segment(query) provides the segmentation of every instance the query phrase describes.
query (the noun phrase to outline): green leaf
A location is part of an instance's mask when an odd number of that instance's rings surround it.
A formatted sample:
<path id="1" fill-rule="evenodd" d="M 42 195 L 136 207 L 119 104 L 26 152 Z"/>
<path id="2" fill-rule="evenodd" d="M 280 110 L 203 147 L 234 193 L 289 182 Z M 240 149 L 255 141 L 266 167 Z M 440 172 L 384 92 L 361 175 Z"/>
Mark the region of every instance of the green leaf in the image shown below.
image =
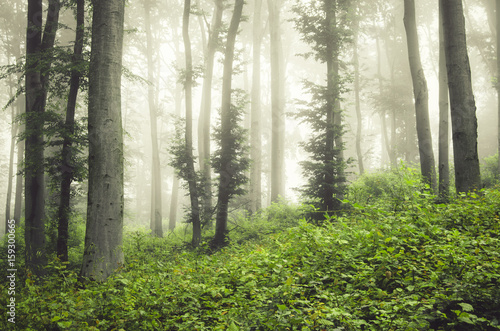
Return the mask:
<path id="1" fill-rule="evenodd" d="M 283 311 L 287 310 L 287 306 L 286 305 L 282 305 L 278 304 L 277 307 L 282 311 Z"/>
<path id="2" fill-rule="evenodd" d="M 474 310 L 472 305 L 471 305 L 467 303 L 460 303 L 457 305 L 461 306 L 462 310 L 468 312 L 470 312 Z"/>
<path id="3" fill-rule="evenodd" d="M 60 328 L 69 328 L 71 326 L 72 322 L 73 321 L 66 321 L 62 322 L 59 322 L 57 323 Z"/>
<path id="4" fill-rule="evenodd" d="M 230 331 L 239 331 L 239 329 L 234 322 L 234 321 L 232 322 L 231 323 L 227 330 Z"/>

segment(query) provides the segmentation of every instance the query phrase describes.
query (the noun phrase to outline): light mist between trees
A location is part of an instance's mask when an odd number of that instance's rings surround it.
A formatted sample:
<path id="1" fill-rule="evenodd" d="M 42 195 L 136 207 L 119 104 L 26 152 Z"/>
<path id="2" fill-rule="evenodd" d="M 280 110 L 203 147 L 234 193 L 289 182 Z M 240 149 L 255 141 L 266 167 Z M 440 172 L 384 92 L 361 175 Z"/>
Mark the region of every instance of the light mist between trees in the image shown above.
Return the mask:
<path id="1" fill-rule="evenodd" d="M 403 163 L 419 168 L 426 193 L 438 195 L 437 201 L 446 202 L 458 194 L 475 192 L 499 179 L 500 109 L 498 10 L 490 3 L 478 0 L 402 1 L 322 0 L 196 0 L 166 2 L 159 0 L 39 1 L 6 0 L 2 28 L 1 83 L 6 88 L 0 98 L 7 111 L 0 113 L 0 148 L 6 152 L 0 160 L 2 187 L 0 195 L 6 205 L 5 224 L 13 217 L 24 230 L 26 267 L 41 277 L 49 260 L 57 256 L 63 261 L 75 260 L 71 249 L 81 240 L 85 249 L 78 258 L 82 277 L 104 281 L 125 262 L 122 248 L 124 227 L 146 227 L 154 237 L 170 237 L 176 227 L 183 226 L 191 235 L 190 247 L 208 246 L 213 252 L 226 246 L 235 214 L 256 215 L 264 208 L 290 199 L 315 207 L 310 217 L 318 222 L 347 210 L 347 190 L 356 178 L 385 169 L 397 169 Z M 86 230 L 84 240 L 75 233 L 79 225 Z M 27 25 L 11 22 L 20 16 Z"/>

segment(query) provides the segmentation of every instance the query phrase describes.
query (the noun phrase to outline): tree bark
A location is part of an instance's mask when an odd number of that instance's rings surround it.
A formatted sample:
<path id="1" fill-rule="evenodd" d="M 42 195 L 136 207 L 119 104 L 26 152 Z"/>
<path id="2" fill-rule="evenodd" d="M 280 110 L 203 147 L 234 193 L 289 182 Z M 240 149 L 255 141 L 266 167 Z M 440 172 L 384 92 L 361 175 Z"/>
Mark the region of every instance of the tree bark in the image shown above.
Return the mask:
<path id="1" fill-rule="evenodd" d="M 386 162 L 385 156 L 386 154 L 389 159 L 391 167 L 394 168 L 396 165 L 396 155 L 394 146 L 391 146 L 390 140 L 388 134 L 386 118 L 386 111 L 381 109 L 379 115 L 381 122 L 381 147 L 382 151 L 381 162 L 381 166 L 384 167 Z M 380 95 L 384 94 L 382 81 L 381 58 L 381 50 L 379 37 L 380 36 L 376 35 L 377 59 L 377 68 L 378 86 Z M 384 148 L 386 152 L 384 154 Z"/>
<path id="2" fill-rule="evenodd" d="M 193 75 L 191 45 L 189 34 L 189 20 L 191 4 L 191 0 L 185 0 L 184 4 L 183 23 L 182 29 L 185 51 L 186 66 L 185 77 L 185 95 L 186 117 L 186 126 L 185 135 L 187 160 L 188 182 L 189 191 L 191 206 L 191 220 L 193 227 L 192 246 L 197 247 L 201 239 L 201 232 L 200 211 L 198 198 L 199 196 L 194 165 L 192 127 L 192 123 L 193 119 L 192 114 L 192 95 Z"/>
<path id="3" fill-rule="evenodd" d="M 427 84 L 421 63 L 415 15 L 415 0 L 404 0 L 404 24 L 407 37 L 407 41 L 410 69 L 412 78 L 415 104 L 417 134 L 419 146 L 420 163 L 422 176 L 431 189 L 435 192 L 437 188 L 434 156 L 432 146 L 432 140 L 429 117 L 428 104 L 428 93 Z"/>
<path id="4" fill-rule="evenodd" d="M 251 201 L 250 210 L 254 213 L 262 207 L 261 202 L 262 197 L 261 186 L 262 157 L 261 126 L 260 122 L 261 118 L 261 95 L 260 91 L 261 87 L 261 64 L 262 30 L 261 24 L 262 0 L 256 0 L 254 5 L 253 28 L 253 60 L 252 79 L 251 102 L 251 127 L 250 132 L 251 138 L 250 151 L 252 163 L 250 174 L 250 197 Z"/>
<path id="5" fill-rule="evenodd" d="M 85 16 L 84 0 L 77 0 L 77 11 L 76 34 L 72 64 L 75 69 L 72 70 L 70 80 L 70 90 L 68 96 L 66 111 L 65 129 L 62 152 L 62 176 L 60 186 L 60 199 L 58 211 L 58 224 L 57 255 L 61 257 L 61 261 L 68 261 L 68 249 L 70 206 L 71 190 L 70 186 L 73 179 L 74 170 L 73 161 L 72 144 L 75 127 L 75 114 L 77 97 L 80 84 L 81 72 L 77 69 L 83 59 L 82 54 L 84 39 L 84 14 Z"/>
<path id="6" fill-rule="evenodd" d="M 362 118 L 360 100 L 360 81 L 359 58 L 358 52 L 359 20 L 358 13 L 355 12 L 353 20 L 354 20 L 353 35 L 353 54 L 354 76 L 354 82 L 355 104 L 357 125 L 356 130 L 356 141 L 355 143 L 358 162 L 358 166 L 360 175 L 363 175 L 364 171 L 363 153 L 361 147 L 362 125 Z M 357 5 L 354 10 L 357 11 Z"/>
<path id="7" fill-rule="evenodd" d="M 123 229 L 124 184 L 123 143 L 121 108 L 121 79 L 124 12 L 125 3 L 121 0 L 94 0 L 93 5 L 93 12 L 91 58 L 89 73 L 89 115 L 88 119 L 89 151 L 89 185 L 86 236 L 81 275 L 100 281 L 106 280 L 116 268 L 120 267 L 124 262 L 122 247 Z"/>
<path id="8" fill-rule="evenodd" d="M 43 10 L 41 0 L 28 0 L 28 20 L 26 50 L 26 129 L 28 133 L 25 143 L 25 220 L 26 266 L 39 276 L 45 272 L 42 267 L 46 263 L 45 240 L 45 226 L 44 222 L 45 212 L 45 187 L 43 162 L 44 158 L 44 140 L 43 136 L 45 103 L 46 103 L 48 75 L 51 61 L 47 59 L 40 64 L 41 58 L 51 51 L 54 45 L 59 16 L 59 1 L 54 0 L 50 1 L 42 40 L 42 23 L 41 14 Z M 42 73 L 40 67 L 48 69 Z"/>
<path id="9" fill-rule="evenodd" d="M 151 191 L 151 222 L 150 227 L 154 236 L 159 237 L 163 237 L 162 220 L 162 184 L 161 169 L 158 142 L 157 115 L 157 108 L 154 81 L 155 81 L 154 72 L 155 71 L 153 57 L 153 39 L 151 29 L 151 21 L 150 16 L 151 4 L 149 0 L 144 2 L 145 16 L 146 46 L 146 54 L 148 70 L 148 100 L 150 124 L 150 132 L 152 151 Z"/>
<path id="10" fill-rule="evenodd" d="M 17 171 L 16 180 L 16 190 L 14 208 L 14 218 L 16 221 L 16 227 L 20 224 L 22 213 L 23 189 L 23 176 L 21 173 L 23 161 L 25 146 L 24 141 L 18 141 L 17 146 L 17 158 L 16 167 Z M 20 105 L 18 111 L 18 115 L 24 114 L 25 110 L 25 100 L 19 99 Z M 18 133 L 22 134 L 24 130 L 24 125 L 19 123 L 18 129 Z"/>
<path id="11" fill-rule="evenodd" d="M 281 60 L 281 41 L 280 22 L 281 0 L 268 0 L 270 35 L 271 81 L 272 132 L 271 141 L 272 146 L 271 157 L 271 202 L 277 202 L 280 198 L 285 198 L 284 185 L 284 147 L 282 143 L 285 131 L 285 126 L 284 107 L 282 98 L 283 94 L 282 88 L 283 88 L 282 80 L 284 79 Z"/>
<path id="12" fill-rule="evenodd" d="M 457 193 L 468 192 L 479 189 L 481 184 L 477 145 L 477 124 L 475 100 L 472 89 L 470 67 L 467 50 L 466 42 L 465 23 L 462 4 L 462 0 L 441 0 L 443 10 L 443 26 L 445 45 L 446 64 L 450 98 L 455 171 L 455 184 Z"/>
<path id="13" fill-rule="evenodd" d="M 209 37 L 205 61 L 205 69 L 202 90 L 201 104 L 198 128 L 198 136 L 199 156 L 200 168 L 205 178 L 205 184 L 203 188 L 203 208 L 204 222 L 209 221 L 212 213 L 211 167 L 209 162 L 211 153 L 210 148 L 210 143 L 211 139 L 210 135 L 211 117 L 212 91 L 212 87 L 214 64 L 215 56 L 218 46 L 219 36 L 222 26 L 222 16 L 224 8 L 222 0 L 215 0 L 215 5 L 212 23 L 212 27 L 209 33 Z"/>
<path id="14" fill-rule="evenodd" d="M 6 203 L 5 216 L 5 234 L 8 230 L 8 222 L 11 218 L 11 205 L 13 186 L 13 179 L 14 157 L 18 129 L 18 125 L 15 122 L 16 111 L 16 107 L 12 104 L 11 111 L 11 117 L 12 121 L 11 130 L 11 141 L 9 153 L 9 159 L 7 185 Z"/>
<path id="15" fill-rule="evenodd" d="M 498 153 L 498 173 L 500 176 L 500 0 L 496 0 L 496 44 L 497 66 L 497 111 L 498 117 L 497 130 L 498 150 L 497 155 Z"/>
<path id="16" fill-rule="evenodd" d="M 17 137 L 19 129 L 19 125 L 17 122 L 16 117 L 20 112 L 20 104 L 21 98 L 17 98 L 15 102 L 11 104 L 11 141 L 9 153 L 9 164 L 8 168 L 7 189 L 6 198 L 5 221 L 5 234 L 7 234 L 8 228 L 8 221 L 11 220 L 11 204 L 13 188 L 14 164 L 14 160 L 16 144 Z M 13 91 L 15 84 L 10 78 L 9 80 L 9 97 L 11 100 L 14 96 L 14 91 Z M 11 55 L 13 55 L 17 58 L 19 54 L 9 54 L 9 51 L 7 55 L 8 61 L 9 66 L 10 64 L 10 59 Z M 14 219 L 17 223 L 19 220 Z M 19 51 L 16 53 L 20 53 Z"/>
<path id="17" fill-rule="evenodd" d="M 325 184 L 324 201 L 324 211 L 331 211 L 337 209 L 338 205 L 335 195 L 335 167 L 334 163 L 335 157 L 335 140 L 336 134 L 335 117 L 341 115 L 336 113 L 336 100 L 338 100 L 338 86 L 337 82 L 338 78 L 338 45 L 334 37 L 336 26 L 335 18 L 336 16 L 336 1 L 325 1 L 325 13 L 326 19 L 325 23 L 328 37 L 326 41 L 326 54 L 327 74 L 326 127 L 325 166 L 325 176 L 324 180 Z"/>
<path id="18" fill-rule="evenodd" d="M 221 134 L 222 138 L 221 145 L 221 162 L 222 166 L 231 164 L 231 141 L 225 138 L 230 137 L 231 131 L 230 115 L 232 86 L 232 78 L 235 42 L 239 26 L 241 19 L 244 0 L 236 0 L 228 32 L 225 51 L 221 105 Z M 228 168 L 226 172 L 222 169 L 221 170 L 219 181 L 218 199 L 217 206 L 215 235 L 212 241 L 212 246 L 216 248 L 224 246 L 226 242 L 227 228 L 228 208 L 231 192 L 230 183 L 232 174 L 232 170 Z"/>
<path id="19" fill-rule="evenodd" d="M 179 179 L 174 170 L 172 188 L 170 205 L 169 218 L 169 230 L 172 231 L 175 229 L 177 220 L 178 203 L 179 185 Z M 179 117 L 181 113 L 182 93 L 182 88 L 181 84 L 177 83 L 175 90 L 175 115 Z"/>
<path id="20" fill-rule="evenodd" d="M 449 99 L 445 52 L 442 17 L 443 9 L 440 1 L 439 6 L 439 145 L 439 195 L 442 201 L 446 201 L 449 194 Z"/>

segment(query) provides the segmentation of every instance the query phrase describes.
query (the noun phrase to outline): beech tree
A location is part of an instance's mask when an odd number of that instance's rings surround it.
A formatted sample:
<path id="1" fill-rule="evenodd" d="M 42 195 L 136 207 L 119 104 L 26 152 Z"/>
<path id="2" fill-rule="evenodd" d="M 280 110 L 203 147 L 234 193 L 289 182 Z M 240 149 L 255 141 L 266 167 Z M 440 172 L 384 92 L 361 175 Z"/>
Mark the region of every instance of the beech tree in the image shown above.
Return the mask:
<path id="1" fill-rule="evenodd" d="M 251 97 L 251 113 L 250 152 L 252 163 L 250 169 L 250 210 L 254 212 L 261 208 L 262 193 L 261 180 L 262 160 L 261 124 L 261 51 L 263 34 L 262 29 L 261 15 L 262 11 L 262 0 L 255 0 L 254 6 L 253 27 L 253 48 L 252 52 L 253 56 L 252 82 Z"/>
<path id="2" fill-rule="evenodd" d="M 498 151 L 497 150 L 498 158 L 498 173 L 500 176 L 500 1 L 496 0 L 496 44 L 497 66 L 497 109 L 498 118 L 497 133 L 497 139 L 498 147 L 497 145 Z"/>
<path id="3" fill-rule="evenodd" d="M 203 202 L 203 214 L 205 222 L 209 220 L 212 215 L 212 192 L 211 175 L 210 156 L 211 152 L 210 147 L 211 138 L 210 136 L 212 93 L 212 85 L 214 70 L 215 55 L 219 45 L 219 36 L 222 29 L 222 17 L 224 9 L 224 5 L 222 0 L 215 0 L 215 5 L 212 19 L 212 23 L 209 31 L 208 44 L 206 48 L 204 73 L 198 131 L 198 145 L 200 169 L 204 175 L 202 200 Z"/>
<path id="4" fill-rule="evenodd" d="M 47 95 L 47 85 L 49 78 L 49 69 L 51 65 L 50 52 L 54 46 L 58 24 L 60 3 L 56 0 L 49 1 L 46 23 L 42 33 L 42 21 L 40 16 L 43 11 L 42 0 L 29 0 L 27 14 L 28 20 L 26 46 L 26 72 L 25 77 L 26 91 L 26 129 L 25 152 L 25 222 L 26 266 L 38 275 L 43 273 L 42 266 L 46 263 L 45 240 L 45 209 L 44 152 L 44 139 L 43 135 L 45 106 Z"/>
<path id="5" fill-rule="evenodd" d="M 356 152 L 360 176 L 364 174 L 364 166 L 363 155 L 361 147 L 362 119 L 361 109 L 360 94 L 361 90 L 360 83 L 359 54 L 358 53 L 360 27 L 359 29 L 360 12 L 359 14 L 360 5 L 360 1 L 355 1 L 351 10 L 353 11 L 352 15 L 353 25 L 353 55 L 354 77 L 354 85 L 355 105 L 357 125 L 356 128 L 356 139 L 355 144 L 356 148 Z"/>
<path id="6" fill-rule="evenodd" d="M 277 202 L 280 196 L 284 199 L 284 178 L 284 135 L 285 131 L 284 98 L 284 78 L 281 39 L 280 22 L 281 0 L 267 0 L 269 13 L 270 45 L 271 77 L 272 128 L 271 163 L 271 201 Z"/>
<path id="7" fill-rule="evenodd" d="M 439 195 L 441 200 L 447 200 L 449 192 L 449 142 L 449 97 L 447 75 L 446 66 L 445 49 L 443 27 L 443 13 L 442 2 L 439 2 L 439 85 L 439 141 L 438 145 L 439 153 L 438 159 L 439 181 Z"/>
<path id="8" fill-rule="evenodd" d="M 76 102 L 82 74 L 81 69 L 82 55 L 84 40 L 85 0 L 77 0 L 76 7 L 76 32 L 72 64 L 73 68 L 71 72 L 70 83 L 70 88 L 67 102 L 62 154 L 60 193 L 60 200 L 58 210 L 58 225 L 57 254 L 63 262 L 68 260 L 68 245 L 69 231 L 68 233 L 70 211 L 71 183 L 74 177 L 73 148 L 73 136 L 75 132 L 75 118 Z"/>
<path id="9" fill-rule="evenodd" d="M 197 175 L 195 171 L 194 165 L 192 123 L 193 122 L 192 111 L 192 97 L 193 75 L 193 70 L 191 48 L 191 44 L 189 34 L 189 21 L 191 6 L 191 0 L 184 0 L 183 25 L 182 30 L 185 52 L 185 62 L 186 62 L 184 86 L 185 90 L 186 123 L 185 130 L 185 167 L 186 174 L 185 178 L 188 183 L 189 193 L 191 205 L 191 214 L 190 218 L 193 226 L 192 246 L 197 247 L 201 239 L 201 225 L 200 218 L 199 195 Z"/>
<path id="10" fill-rule="evenodd" d="M 153 49 L 154 43 L 151 28 L 151 12 L 152 8 L 151 1 L 148 0 L 143 2 L 145 14 L 146 48 L 147 67 L 148 89 L 148 99 L 150 126 L 152 154 L 151 189 L 151 216 L 150 225 L 153 235 L 159 237 L 163 237 L 162 220 L 162 184 L 161 169 L 158 142 L 157 108 L 158 108 L 155 84 L 155 65 L 153 57 Z"/>
<path id="11" fill-rule="evenodd" d="M 121 0 L 94 0 L 93 7 L 91 57 L 89 73 L 89 94 L 88 123 L 89 145 L 89 173 L 87 219 L 84 251 L 81 275 L 103 282 L 114 270 L 122 265 L 124 261 L 122 249 L 124 194 L 123 135 L 121 112 L 121 85 L 124 12 L 125 2 Z"/>
<path id="12" fill-rule="evenodd" d="M 472 89 L 470 67 L 466 42 L 465 22 L 462 4 L 462 0 L 440 0 L 443 11 L 443 26 L 447 72 L 450 100 L 455 172 L 455 184 L 457 192 L 469 192 L 480 188 L 480 173 L 477 144 L 477 127 L 476 108 L 474 96 Z"/>
<path id="13" fill-rule="evenodd" d="M 244 0 L 236 0 L 228 32 L 225 50 L 223 75 L 222 96 L 220 115 L 221 121 L 220 129 L 215 133 L 220 146 L 214 158 L 214 168 L 219 175 L 218 196 L 216 216 L 216 225 L 215 234 L 210 245 L 214 248 L 218 248 L 226 245 L 228 210 L 230 199 L 235 195 L 243 193 L 240 186 L 245 183 L 243 172 L 248 168 L 248 160 L 244 157 L 245 153 L 245 147 L 242 130 L 238 123 L 241 118 L 241 102 L 233 102 L 232 79 L 236 37 L 241 19 Z"/>
<path id="14" fill-rule="evenodd" d="M 433 191 L 437 190 L 436 177 L 434 155 L 432 147 L 432 140 L 429 117 L 428 104 L 428 94 L 427 83 L 420 59 L 420 54 L 415 13 L 415 0 L 404 0 L 404 22 L 407 39 L 408 54 L 413 86 L 416 117 L 416 124 L 420 158 L 421 172 L 426 183 L 429 184 Z"/>

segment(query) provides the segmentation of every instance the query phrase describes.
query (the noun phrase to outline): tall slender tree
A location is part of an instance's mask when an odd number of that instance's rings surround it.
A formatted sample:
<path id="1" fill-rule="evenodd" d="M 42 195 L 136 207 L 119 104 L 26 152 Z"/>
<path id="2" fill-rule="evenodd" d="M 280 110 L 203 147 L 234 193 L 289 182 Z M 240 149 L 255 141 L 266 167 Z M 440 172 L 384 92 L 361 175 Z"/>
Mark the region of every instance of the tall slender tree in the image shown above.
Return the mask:
<path id="1" fill-rule="evenodd" d="M 344 88 L 340 75 L 340 53 L 341 47 L 350 32 L 346 28 L 346 3 L 326 0 L 315 0 L 304 5 L 299 3 L 293 8 L 297 16 L 294 20 L 296 28 L 301 34 L 304 41 L 310 44 L 315 58 L 319 61 L 326 64 L 326 87 L 307 82 L 305 86 L 313 96 L 310 103 L 304 103 L 305 107 L 298 112 L 297 117 L 310 124 L 313 131 L 313 135 L 308 142 L 303 144 L 305 151 L 311 154 L 310 160 L 302 162 L 303 172 L 308 178 L 308 183 L 303 190 L 304 195 L 320 208 L 322 217 L 324 212 L 331 213 L 340 208 L 345 188 L 345 175 L 344 171 L 346 164 L 343 155 L 344 145 L 342 139 L 343 132 L 342 113 L 340 106 L 341 92 Z"/>
<path id="2" fill-rule="evenodd" d="M 123 137 L 121 110 L 121 81 L 124 14 L 125 2 L 121 0 L 94 0 L 93 5 L 93 11 L 91 57 L 89 73 L 89 100 L 88 123 L 89 145 L 89 171 L 87 220 L 84 251 L 81 275 L 100 281 L 107 279 L 115 269 L 123 265 L 124 259 L 122 248 L 123 230 L 124 186 Z"/>
<path id="3" fill-rule="evenodd" d="M 463 13 L 462 0 L 440 0 L 443 11 L 443 26 L 447 72 L 450 100 L 452 128 L 455 174 L 455 186 L 457 192 L 469 192 L 480 188 L 480 173 L 477 144 L 477 129 L 476 106 L 471 81 L 470 65 L 467 50 L 464 13 Z"/>
<path id="4" fill-rule="evenodd" d="M 169 216 L 169 230 L 174 230 L 177 221 L 178 199 L 180 182 L 179 179 L 179 175 L 174 171 L 172 187 L 171 196 Z M 182 85 L 177 81 L 174 93 L 175 105 L 175 116 L 180 117 L 182 105 Z"/>
<path id="5" fill-rule="evenodd" d="M 383 154 L 381 160 L 381 166 L 385 166 L 385 159 L 386 153 L 389 158 L 390 164 L 392 168 L 396 167 L 397 159 L 396 155 L 395 146 L 391 142 L 388 132 L 386 115 L 387 109 L 381 109 L 379 113 L 381 124 L 381 142 L 382 150 Z M 380 39 L 377 33 L 376 38 L 377 60 L 377 74 L 378 86 L 380 95 L 383 95 L 384 91 L 383 83 L 382 68 L 382 52 L 380 44 Z M 395 114 L 393 110 L 392 114 L 392 118 L 394 118 Z"/>
<path id="6" fill-rule="evenodd" d="M 156 89 L 154 85 L 155 81 L 155 65 L 153 57 L 153 36 L 151 27 L 152 23 L 150 17 L 152 8 L 150 0 L 143 1 L 145 13 L 146 48 L 148 87 L 148 100 L 150 124 L 150 132 L 152 151 L 151 191 L 151 216 L 150 227 L 154 236 L 163 237 L 162 220 L 162 183 L 160 159 L 158 143 L 157 112 L 158 106 L 156 102 Z"/>
<path id="7" fill-rule="evenodd" d="M 498 157 L 498 172 L 500 175 L 500 1 L 498 0 L 496 2 L 496 44 L 497 66 L 497 105 L 498 123 L 497 127 L 498 153 L 497 151 Z"/>
<path id="8" fill-rule="evenodd" d="M 65 128 L 62 151 L 62 170 L 60 188 L 60 200 L 58 210 L 58 227 L 57 250 L 57 255 L 60 256 L 62 261 L 68 261 L 68 255 L 69 221 L 70 212 L 71 184 L 74 176 L 73 147 L 73 136 L 75 132 L 75 118 L 76 102 L 82 74 L 80 69 L 83 58 L 82 54 L 84 41 L 85 5 L 85 0 L 77 0 L 76 17 L 76 34 L 72 62 L 73 68 L 71 72 L 70 85 L 66 109 Z"/>
<path id="9" fill-rule="evenodd" d="M 215 55 L 219 44 L 219 35 L 222 28 L 222 18 L 224 5 L 222 0 L 215 0 L 215 5 L 211 27 L 209 33 L 208 44 L 206 48 L 204 75 L 202 90 L 201 104 L 198 128 L 198 144 L 200 168 L 204 177 L 203 196 L 203 213 L 205 222 L 211 217 L 212 211 L 212 194 L 210 156 L 210 134 L 211 116 L 212 94 L 212 85 L 214 70 Z"/>
<path id="10" fill-rule="evenodd" d="M 281 0 L 268 0 L 270 39 L 271 83 L 272 129 L 271 142 L 271 201 L 276 202 L 280 196 L 284 199 L 284 171 L 284 144 L 283 144 L 285 129 L 284 104 L 283 95 L 284 81 L 282 56 L 281 33 L 280 24 Z"/>
<path id="11" fill-rule="evenodd" d="M 404 0 L 404 22 L 407 38 L 407 42 L 409 61 L 413 85 L 416 116 L 416 123 L 419 148 L 421 172 L 426 183 L 429 184 L 433 191 L 437 190 L 436 177 L 434 155 L 432 147 L 432 139 L 430 125 L 428 106 L 428 94 L 427 83 L 420 59 L 420 54 L 415 13 L 415 0 Z"/>
<path id="12" fill-rule="evenodd" d="M 19 126 L 15 117 L 19 114 L 21 98 L 17 98 L 16 102 L 12 102 L 11 107 L 11 140 L 9 152 L 8 174 L 7 181 L 6 207 L 5 210 L 5 233 L 7 233 L 8 227 L 8 221 L 11 220 L 11 204 L 13 188 L 14 166 L 14 157 Z M 15 84 L 10 77 L 8 85 L 9 85 L 9 96 L 12 101 L 14 94 L 14 88 Z M 11 53 L 10 55 L 8 51 L 7 56 L 9 64 L 10 66 Z"/>
<path id="13" fill-rule="evenodd" d="M 198 181 L 194 166 L 193 143 L 193 135 L 192 131 L 193 121 L 192 93 L 193 79 L 193 70 L 191 44 L 189 34 L 189 22 L 191 7 L 191 0 L 185 0 L 184 3 L 183 22 L 182 31 L 184 43 L 186 68 L 185 71 L 185 80 L 184 84 L 185 92 L 186 121 L 185 134 L 185 148 L 186 170 L 191 206 L 191 222 L 193 227 L 192 246 L 197 247 L 201 239 L 201 227 L 199 201 Z"/>
<path id="14" fill-rule="evenodd" d="M 245 160 L 236 158 L 239 155 L 244 155 L 242 148 L 241 134 L 238 129 L 237 123 L 239 119 L 238 107 L 232 104 L 232 83 L 233 65 L 235 49 L 235 43 L 239 25 L 241 20 L 244 0 L 236 0 L 228 32 L 225 50 L 221 107 L 221 123 L 219 135 L 220 145 L 220 149 L 216 158 L 216 170 L 219 174 L 218 197 L 216 217 L 216 225 L 215 234 L 210 246 L 216 248 L 224 246 L 226 243 L 228 212 L 229 202 L 232 196 L 241 192 L 237 189 L 242 182 L 241 174 L 247 167 Z"/>
<path id="15" fill-rule="evenodd" d="M 262 9 L 262 0 L 255 0 L 254 5 L 253 28 L 253 61 L 252 78 L 251 101 L 251 125 L 250 150 L 252 163 L 250 173 L 250 197 L 251 201 L 250 210 L 254 212 L 261 208 L 261 179 L 262 159 L 261 150 L 262 148 L 261 135 L 261 56 L 262 38 L 263 38 L 261 17 Z"/>
<path id="16" fill-rule="evenodd" d="M 42 266 L 46 263 L 45 244 L 45 226 L 44 222 L 45 212 L 45 188 L 43 159 L 44 161 L 44 140 L 43 133 L 45 108 L 47 93 L 48 74 L 51 63 L 50 52 L 53 48 L 58 26 L 60 2 L 56 0 L 50 0 L 42 39 L 42 26 L 41 13 L 43 13 L 42 0 L 28 0 L 28 16 L 26 50 L 26 74 L 25 78 L 26 88 L 26 126 L 25 155 L 25 220 L 26 266 L 36 274 L 43 274 Z"/>
<path id="17" fill-rule="evenodd" d="M 443 12 L 442 3 L 439 1 L 439 74 L 438 72 L 439 80 L 439 139 L 438 150 L 439 156 L 439 195 L 442 200 L 447 200 L 449 193 L 449 113 L 449 99 L 445 52 L 443 28 Z"/>
<path id="18" fill-rule="evenodd" d="M 360 176 L 364 173 L 364 166 L 363 155 L 361 147 L 362 129 L 362 116 L 361 112 L 360 91 L 361 91 L 360 82 L 359 56 L 358 52 L 359 44 L 359 19 L 360 21 L 359 12 L 359 1 L 355 1 L 352 9 L 353 31 L 353 54 L 354 76 L 354 83 L 355 105 L 357 125 L 356 128 L 356 138 L 355 144 L 356 148 L 356 152 Z"/>

